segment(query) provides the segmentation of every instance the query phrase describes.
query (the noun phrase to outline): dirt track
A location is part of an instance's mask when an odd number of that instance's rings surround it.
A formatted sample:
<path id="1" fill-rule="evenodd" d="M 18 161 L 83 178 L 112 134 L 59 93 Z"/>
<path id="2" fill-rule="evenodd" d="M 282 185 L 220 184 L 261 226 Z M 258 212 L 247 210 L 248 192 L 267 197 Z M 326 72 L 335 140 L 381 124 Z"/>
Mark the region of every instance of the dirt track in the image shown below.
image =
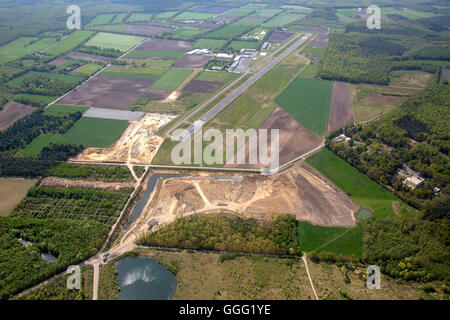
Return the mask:
<path id="1" fill-rule="evenodd" d="M 177 217 L 198 213 L 205 213 L 221 211 L 233 212 L 247 217 L 260 218 L 267 218 L 274 215 L 288 213 L 296 215 L 298 220 L 309 221 L 315 225 L 328 226 L 340 226 L 347 227 L 356 225 L 352 213 L 358 208 L 347 195 L 305 163 L 301 163 L 286 171 L 272 176 L 254 176 L 232 177 L 219 179 L 212 177 L 200 177 L 176 178 L 164 180 L 159 191 L 151 203 L 144 211 L 145 220 L 149 220 L 152 216 L 162 218 L 164 224 L 172 223 Z"/>
<path id="2" fill-rule="evenodd" d="M 328 125 L 328 134 L 346 125 L 354 122 L 354 118 L 353 113 L 350 93 L 349 84 L 344 82 L 335 81 L 333 85 L 332 98 L 330 109 L 330 113 Z"/>

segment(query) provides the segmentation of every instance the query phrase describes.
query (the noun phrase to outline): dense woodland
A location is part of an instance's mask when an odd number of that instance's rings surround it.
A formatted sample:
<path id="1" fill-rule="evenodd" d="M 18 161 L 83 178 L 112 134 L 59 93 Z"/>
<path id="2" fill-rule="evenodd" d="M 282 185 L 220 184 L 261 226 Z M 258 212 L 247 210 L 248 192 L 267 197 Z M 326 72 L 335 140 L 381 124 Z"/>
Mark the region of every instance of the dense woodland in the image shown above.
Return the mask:
<path id="1" fill-rule="evenodd" d="M 450 143 L 450 91 L 448 85 L 436 84 L 430 88 L 423 91 L 419 96 L 405 101 L 399 111 L 394 111 L 386 115 L 381 119 L 366 125 L 351 126 L 334 133 L 327 141 L 327 147 L 333 151 L 342 158 L 374 180 L 390 188 L 402 199 L 417 208 L 422 208 L 437 195 L 433 190 L 436 187 L 446 194 L 450 193 L 449 187 L 450 167 L 449 157 Z M 413 190 L 403 184 L 403 178 L 397 174 L 404 165 L 419 173 L 426 180 L 425 185 Z M 352 139 L 348 142 L 333 143 L 332 138 L 342 132 Z"/>
<path id="2" fill-rule="evenodd" d="M 227 214 L 220 214 L 196 215 L 178 219 L 173 223 L 161 229 L 154 233 L 147 233 L 137 242 L 143 245 L 194 249 L 224 251 L 270 254 L 279 255 L 291 255 L 298 254 L 299 250 L 297 242 L 297 229 L 295 216 L 289 215 L 278 216 L 269 221 L 264 221 L 258 222 L 253 219 L 247 219 Z"/>
<path id="3" fill-rule="evenodd" d="M 62 163 L 57 166 L 49 170 L 46 174 L 48 176 L 53 176 L 63 178 L 79 180 L 104 181 L 112 182 L 121 181 L 135 181 L 129 169 L 125 167 L 121 166 L 117 166 L 91 165 L 83 165 L 67 163 Z M 138 173 L 143 174 L 142 169 Z"/>

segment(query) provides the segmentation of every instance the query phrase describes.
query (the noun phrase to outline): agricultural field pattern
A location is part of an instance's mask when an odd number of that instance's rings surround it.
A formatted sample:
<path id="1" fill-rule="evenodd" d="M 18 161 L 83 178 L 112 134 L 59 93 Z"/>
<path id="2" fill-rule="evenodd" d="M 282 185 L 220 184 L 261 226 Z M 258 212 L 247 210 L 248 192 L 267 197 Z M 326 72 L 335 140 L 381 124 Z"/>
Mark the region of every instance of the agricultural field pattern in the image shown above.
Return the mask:
<path id="1" fill-rule="evenodd" d="M 282 312 L 293 312 L 309 307 L 305 300 L 448 300 L 450 296 L 450 147 L 450 3 L 440 0 L 327 1 L 323 0 L 261 1 L 142 0 L 4 1 L 0 1 L 0 300 L 146 300 L 151 308 L 163 308 L 156 300 L 170 300 L 167 318 L 211 318 L 233 316 L 282 318 Z M 338 312 L 333 308 L 319 308 L 312 304 L 315 313 Z M 333 305 L 353 308 L 354 303 Z M 282 306 L 279 300 L 296 300 Z"/>

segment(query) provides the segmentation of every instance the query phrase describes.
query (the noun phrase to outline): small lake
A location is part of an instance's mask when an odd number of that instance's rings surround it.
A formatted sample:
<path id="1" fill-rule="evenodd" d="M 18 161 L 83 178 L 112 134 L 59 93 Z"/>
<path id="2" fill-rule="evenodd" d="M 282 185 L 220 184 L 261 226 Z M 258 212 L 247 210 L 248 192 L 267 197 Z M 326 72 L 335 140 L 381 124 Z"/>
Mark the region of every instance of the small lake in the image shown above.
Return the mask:
<path id="1" fill-rule="evenodd" d="M 151 175 L 147 184 L 147 188 L 142 197 L 135 206 L 132 211 L 130 217 L 127 222 L 122 229 L 126 230 L 130 227 L 132 223 L 138 219 L 147 203 L 149 198 L 153 191 L 156 185 L 159 178 L 168 178 L 185 177 L 184 175 L 168 174 L 155 174 Z"/>
<path id="2" fill-rule="evenodd" d="M 121 290 L 120 291 L 118 296 L 120 300 L 167 300 L 171 299 L 175 292 L 177 284 L 177 279 L 173 274 L 155 260 L 151 258 L 146 258 L 139 257 L 135 258 L 127 258 L 121 261 L 117 264 L 116 269 L 118 272 L 118 283 Z"/>
<path id="3" fill-rule="evenodd" d="M 371 216 L 373 213 L 370 209 L 364 208 L 360 208 L 356 215 L 357 218 L 363 220 L 364 220 Z"/>

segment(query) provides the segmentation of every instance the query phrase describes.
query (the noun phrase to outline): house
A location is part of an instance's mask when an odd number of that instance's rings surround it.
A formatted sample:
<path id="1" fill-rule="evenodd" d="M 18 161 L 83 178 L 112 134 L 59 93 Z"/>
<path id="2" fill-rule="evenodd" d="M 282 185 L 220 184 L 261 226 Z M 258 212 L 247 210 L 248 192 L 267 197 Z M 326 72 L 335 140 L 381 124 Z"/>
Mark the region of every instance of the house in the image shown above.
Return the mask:
<path id="1" fill-rule="evenodd" d="M 411 188 L 414 189 L 418 187 L 423 185 L 425 183 L 425 179 L 424 179 L 417 174 L 414 175 L 409 177 L 405 179 L 405 184 Z"/>
<path id="2" fill-rule="evenodd" d="M 345 142 L 349 142 L 347 141 L 352 140 L 350 138 L 345 136 L 345 134 L 342 134 L 338 136 L 333 139 L 332 138 L 332 142 L 337 142 L 337 143 L 345 141 Z"/>

